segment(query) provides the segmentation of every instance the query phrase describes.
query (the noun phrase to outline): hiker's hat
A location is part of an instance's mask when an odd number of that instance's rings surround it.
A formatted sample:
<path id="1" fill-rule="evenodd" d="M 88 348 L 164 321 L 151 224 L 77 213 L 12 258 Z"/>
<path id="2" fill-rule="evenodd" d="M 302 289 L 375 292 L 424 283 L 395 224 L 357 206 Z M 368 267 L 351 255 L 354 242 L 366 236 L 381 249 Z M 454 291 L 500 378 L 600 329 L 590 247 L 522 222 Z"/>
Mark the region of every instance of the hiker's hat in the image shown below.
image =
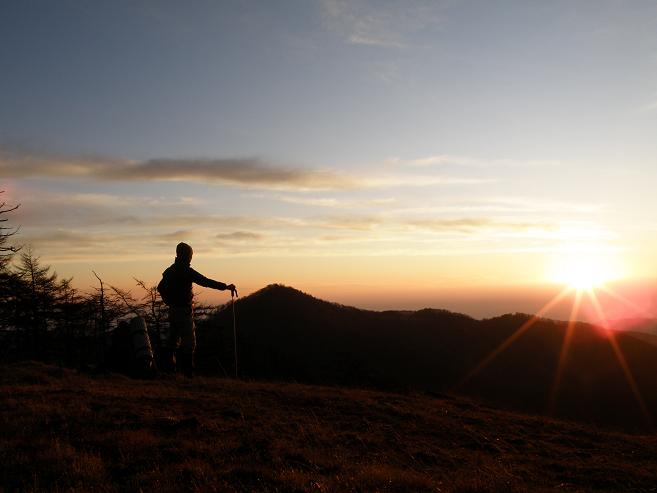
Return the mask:
<path id="1" fill-rule="evenodd" d="M 193 250 L 191 246 L 183 242 L 182 242 L 177 245 L 176 250 L 176 256 L 180 258 L 188 259 L 192 259 L 191 258 L 193 254 Z"/>

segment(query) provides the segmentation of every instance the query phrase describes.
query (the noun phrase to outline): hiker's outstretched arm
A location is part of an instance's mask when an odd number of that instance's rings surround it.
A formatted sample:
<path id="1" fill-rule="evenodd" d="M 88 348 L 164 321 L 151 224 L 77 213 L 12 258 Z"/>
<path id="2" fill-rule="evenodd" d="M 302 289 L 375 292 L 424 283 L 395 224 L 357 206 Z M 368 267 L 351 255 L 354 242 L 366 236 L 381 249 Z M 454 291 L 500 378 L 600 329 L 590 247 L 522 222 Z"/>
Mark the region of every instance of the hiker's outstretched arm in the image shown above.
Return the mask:
<path id="1" fill-rule="evenodd" d="M 199 273 L 193 269 L 190 269 L 192 273 L 192 280 L 194 283 L 204 287 L 220 290 L 228 290 L 235 291 L 235 285 L 228 285 L 222 282 L 216 281 L 208 278 Z"/>

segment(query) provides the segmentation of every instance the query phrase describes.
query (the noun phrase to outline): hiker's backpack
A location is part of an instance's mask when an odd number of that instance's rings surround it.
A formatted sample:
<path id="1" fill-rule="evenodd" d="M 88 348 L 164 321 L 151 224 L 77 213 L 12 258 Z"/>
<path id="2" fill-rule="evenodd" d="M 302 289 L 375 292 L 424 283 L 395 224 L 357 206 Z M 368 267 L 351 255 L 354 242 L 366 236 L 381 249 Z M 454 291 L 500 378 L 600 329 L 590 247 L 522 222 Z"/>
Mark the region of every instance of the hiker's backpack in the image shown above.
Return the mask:
<path id="1" fill-rule="evenodd" d="M 171 276 L 163 275 L 163 276 L 157 287 L 157 290 L 165 304 L 170 305 L 172 295 Z"/>

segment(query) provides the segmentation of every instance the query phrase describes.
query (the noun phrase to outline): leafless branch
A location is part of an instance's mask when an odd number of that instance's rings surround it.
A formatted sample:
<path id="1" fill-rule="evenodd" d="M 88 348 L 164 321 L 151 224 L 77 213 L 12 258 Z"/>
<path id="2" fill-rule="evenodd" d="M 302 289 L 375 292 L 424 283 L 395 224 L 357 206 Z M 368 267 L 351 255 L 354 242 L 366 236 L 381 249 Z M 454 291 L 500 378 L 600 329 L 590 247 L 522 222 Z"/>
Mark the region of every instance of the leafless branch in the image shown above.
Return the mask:
<path id="1" fill-rule="evenodd" d="M 127 292 L 115 287 L 110 284 L 110 289 L 119 297 L 130 311 L 137 316 L 143 316 L 134 306 L 135 301 L 132 297 L 131 293 L 128 290 Z"/>
<path id="2" fill-rule="evenodd" d="M 12 254 L 18 252 L 22 247 L 8 246 L 4 246 L 4 244 L 8 238 L 16 234 L 20 231 L 20 227 L 8 227 L 0 226 L 0 260 L 6 262 L 8 258 L 10 258 Z M 0 205 L 0 215 L 14 211 L 21 205 L 19 204 L 12 206 L 8 206 L 6 201 L 3 201 Z M 8 222 L 8 218 L 0 218 L 0 223 Z M 0 194 L 5 192 L 0 190 Z"/>

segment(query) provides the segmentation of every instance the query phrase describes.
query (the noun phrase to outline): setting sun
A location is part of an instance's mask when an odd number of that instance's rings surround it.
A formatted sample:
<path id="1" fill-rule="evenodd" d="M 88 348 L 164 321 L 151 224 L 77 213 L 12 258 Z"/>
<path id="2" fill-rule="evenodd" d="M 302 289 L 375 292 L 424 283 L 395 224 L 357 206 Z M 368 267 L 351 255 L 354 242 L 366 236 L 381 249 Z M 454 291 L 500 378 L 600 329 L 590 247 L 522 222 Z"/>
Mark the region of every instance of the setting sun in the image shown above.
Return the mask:
<path id="1" fill-rule="evenodd" d="M 578 290 L 589 290 L 600 287 L 613 280 L 619 279 L 622 275 L 622 270 L 618 260 L 610 256 L 588 255 L 585 251 L 577 254 L 555 259 L 549 269 L 549 280 L 556 282 Z"/>

